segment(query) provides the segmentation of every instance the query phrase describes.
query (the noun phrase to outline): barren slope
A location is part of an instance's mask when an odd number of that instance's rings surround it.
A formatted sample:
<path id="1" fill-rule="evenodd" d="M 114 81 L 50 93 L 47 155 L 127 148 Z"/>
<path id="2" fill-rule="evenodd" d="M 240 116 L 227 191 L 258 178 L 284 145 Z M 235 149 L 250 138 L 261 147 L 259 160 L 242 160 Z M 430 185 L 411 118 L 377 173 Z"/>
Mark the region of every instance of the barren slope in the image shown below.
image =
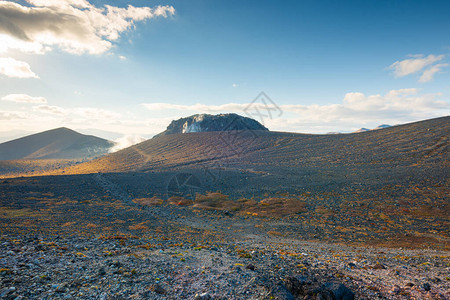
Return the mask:
<path id="1" fill-rule="evenodd" d="M 311 135 L 279 132 L 251 131 L 212 132 L 177 134 L 158 137 L 110 155 L 68 169 L 66 173 L 124 172 L 135 171 L 153 171 L 169 169 L 210 167 L 215 168 L 251 169 L 258 171 L 273 171 L 274 167 L 293 169 L 309 167 L 334 166 L 352 166 L 378 164 L 400 165 L 405 166 L 438 164 L 443 167 L 448 165 L 448 151 L 450 131 L 450 116 L 372 131 L 341 135 Z"/>
<path id="2" fill-rule="evenodd" d="M 107 153 L 109 148 L 113 145 L 112 142 L 94 136 L 84 135 L 72 130 L 65 128 L 59 128 L 31 135 L 0 144 L 0 160 L 18 160 L 22 159 L 26 160 L 41 159 L 68 159 L 91 158 Z"/>

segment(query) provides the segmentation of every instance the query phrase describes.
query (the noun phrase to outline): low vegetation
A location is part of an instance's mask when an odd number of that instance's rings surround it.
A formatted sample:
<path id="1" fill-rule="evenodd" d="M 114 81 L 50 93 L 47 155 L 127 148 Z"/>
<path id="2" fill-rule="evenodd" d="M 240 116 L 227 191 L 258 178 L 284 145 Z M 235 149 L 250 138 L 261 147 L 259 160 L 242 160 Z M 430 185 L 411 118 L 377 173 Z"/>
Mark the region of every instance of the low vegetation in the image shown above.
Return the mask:
<path id="1" fill-rule="evenodd" d="M 151 198 L 139 198 L 133 199 L 133 202 L 140 205 L 145 206 L 152 206 L 159 205 L 163 204 L 164 201 L 161 199 L 155 196 Z"/>

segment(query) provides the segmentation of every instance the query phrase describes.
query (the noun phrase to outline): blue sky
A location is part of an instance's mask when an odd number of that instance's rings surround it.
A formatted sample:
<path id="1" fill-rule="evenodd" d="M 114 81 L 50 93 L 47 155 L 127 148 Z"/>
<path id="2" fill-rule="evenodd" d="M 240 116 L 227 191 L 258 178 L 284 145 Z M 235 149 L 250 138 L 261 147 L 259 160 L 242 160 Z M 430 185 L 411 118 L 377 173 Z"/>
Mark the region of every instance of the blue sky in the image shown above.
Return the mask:
<path id="1" fill-rule="evenodd" d="M 150 136 L 163 130 L 172 119 L 197 113 L 245 112 L 241 109 L 250 103 L 263 90 L 284 113 L 279 117 L 259 120 L 272 130 L 320 133 L 332 131 L 352 131 L 361 127 L 375 127 L 382 123 L 397 124 L 449 114 L 450 76 L 450 22 L 448 1 L 150 1 L 134 1 L 28 0 L 24 1 L 0 1 L 0 45 L 0 77 L 0 132 L 26 131 L 34 132 L 61 126 L 91 132 L 95 129 L 126 135 Z M 70 22 L 57 17 L 66 14 L 74 17 Z"/>

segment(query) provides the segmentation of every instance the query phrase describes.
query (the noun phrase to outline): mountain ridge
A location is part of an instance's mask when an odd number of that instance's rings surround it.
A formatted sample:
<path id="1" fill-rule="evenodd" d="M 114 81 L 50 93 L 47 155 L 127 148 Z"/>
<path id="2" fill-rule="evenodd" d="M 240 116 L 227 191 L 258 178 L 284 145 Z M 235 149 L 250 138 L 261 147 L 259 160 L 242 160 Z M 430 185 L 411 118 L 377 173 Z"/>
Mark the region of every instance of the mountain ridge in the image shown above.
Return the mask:
<path id="1" fill-rule="evenodd" d="M 0 160 L 12 160 L 25 159 L 29 160 L 38 159 L 70 159 L 91 158 L 106 154 L 114 144 L 110 141 L 90 135 L 81 134 L 71 129 L 64 127 L 53 129 L 30 135 L 6 142 L 0 144 Z"/>

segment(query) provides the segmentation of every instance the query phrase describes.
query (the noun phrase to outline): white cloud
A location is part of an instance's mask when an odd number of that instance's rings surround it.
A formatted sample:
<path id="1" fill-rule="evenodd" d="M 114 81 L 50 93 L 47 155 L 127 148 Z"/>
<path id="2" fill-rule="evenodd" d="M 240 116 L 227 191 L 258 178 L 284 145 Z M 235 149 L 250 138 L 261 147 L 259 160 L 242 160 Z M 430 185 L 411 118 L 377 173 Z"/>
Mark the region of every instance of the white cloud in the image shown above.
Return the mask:
<path id="1" fill-rule="evenodd" d="M 431 81 L 436 73 L 440 72 L 443 67 L 446 67 L 450 65 L 448 64 L 437 64 L 424 71 L 419 80 L 421 82 L 426 82 Z"/>
<path id="2" fill-rule="evenodd" d="M 110 122 L 116 120 L 120 118 L 121 114 L 107 110 L 98 108 L 87 107 L 75 108 L 63 108 L 58 106 L 44 105 L 40 105 L 38 106 L 34 106 L 33 109 L 34 111 L 39 112 L 50 114 L 59 115 L 63 115 L 73 120 L 77 120 L 80 122 L 85 122 L 89 120 L 104 121 Z"/>
<path id="3" fill-rule="evenodd" d="M 161 131 L 159 125 L 153 128 L 153 122 L 146 120 L 141 120 L 141 122 L 134 122 L 127 124 L 120 113 L 99 108 L 89 107 L 68 108 L 52 105 L 41 104 L 30 107 L 23 106 L 15 110 L 0 110 L 0 129 L 8 129 L 8 131 L 18 129 L 33 132 L 37 132 L 53 128 L 61 127 L 78 128 L 94 128 L 102 130 L 116 132 L 121 134 L 140 135 L 147 135 L 153 133 L 152 131 L 157 130 Z M 163 124 L 166 126 L 168 121 Z"/>
<path id="4" fill-rule="evenodd" d="M 29 117 L 27 113 L 18 111 L 0 111 L 0 120 L 8 121 L 13 120 L 17 120 L 26 119 Z M 3 128 L 8 128 L 6 127 L 5 127 Z"/>
<path id="5" fill-rule="evenodd" d="M 64 115 L 68 112 L 65 109 L 57 106 L 43 105 L 37 105 L 39 106 L 34 106 L 33 109 L 34 111 L 48 114 L 55 115 Z"/>
<path id="6" fill-rule="evenodd" d="M 19 103 L 47 103 L 47 100 L 43 97 L 36 97 L 30 96 L 26 94 L 11 94 L 0 98 L 4 101 L 9 101 Z"/>
<path id="7" fill-rule="evenodd" d="M 443 67 L 447 67 L 449 64 L 436 64 L 437 62 L 442 61 L 445 57 L 445 55 L 430 55 L 426 56 L 419 54 L 421 55 L 415 55 L 411 58 L 400 61 L 397 61 L 388 67 L 394 70 L 395 77 L 402 77 L 413 74 L 417 73 L 421 73 L 419 80 L 419 82 L 427 82 L 432 80 L 434 75 L 440 71 Z"/>
<path id="8" fill-rule="evenodd" d="M 115 145 L 110 149 L 110 152 L 116 152 L 120 150 L 131 146 L 142 142 L 148 139 L 145 139 L 147 138 L 137 135 L 126 135 L 124 136 L 119 138 L 115 140 L 114 141 Z"/>
<path id="9" fill-rule="evenodd" d="M 86 107 L 84 108 L 75 108 L 70 111 L 77 115 L 78 115 L 86 119 L 92 120 L 96 120 L 113 121 L 121 117 L 121 114 L 111 111 L 103 109 L 97 108 L 92 108 Z"/>
<path id="10" fill-rule="evenodd" d="M 426 56 L 428 57 L 423 57 L 423 55 L 417 55 L 412 58 L 399 61 L 397 61 L 389 67 L 394 70 L 395 77 L 401 77 L 416 73 L 420 71 L 424 68 L 434 63 L 443 59 L 445 55 L 437 55 L 439 56 L 431 55 Z"/>
<path id="11" fill-rule="evenodd" d="M 113 42 L 118 40 L 123 32 L 135 27 L 135 22 L 161 17 L 167 18 L 175 13 L 175 9 L 171 6 L 158 6 L 154 8 L 146 7 L 135 7 L 130 5 L 126 8 L 121 8 L 108 5 L 97 7 L 84 0 L 26 0 L 32 6 L 25 6 L 9 1 L 0 1 L 0 53 L 15 49 L 25 52 L 42 53 L 49 51 L 55 46 L 67 52 L 77 54 L 87 53 L 94 54 L 100 54 L 105 52 L 113 46 Z"/>
<path id="12" fill-rule="evenodd" d="M 7 58 L 0 58 L 0 74 L 2 74 L 8 77 L 19 78 L 38 78 L 38 77 L 31 69 L 29 64 L 25 62 L 19 61 L 9 57 Z"/>
<path id="13" fill-rule="evenodd" d="M 124 56 L 120 55 L 119 58 L 121 60 L 125 60 L 128 59 Z"/>

